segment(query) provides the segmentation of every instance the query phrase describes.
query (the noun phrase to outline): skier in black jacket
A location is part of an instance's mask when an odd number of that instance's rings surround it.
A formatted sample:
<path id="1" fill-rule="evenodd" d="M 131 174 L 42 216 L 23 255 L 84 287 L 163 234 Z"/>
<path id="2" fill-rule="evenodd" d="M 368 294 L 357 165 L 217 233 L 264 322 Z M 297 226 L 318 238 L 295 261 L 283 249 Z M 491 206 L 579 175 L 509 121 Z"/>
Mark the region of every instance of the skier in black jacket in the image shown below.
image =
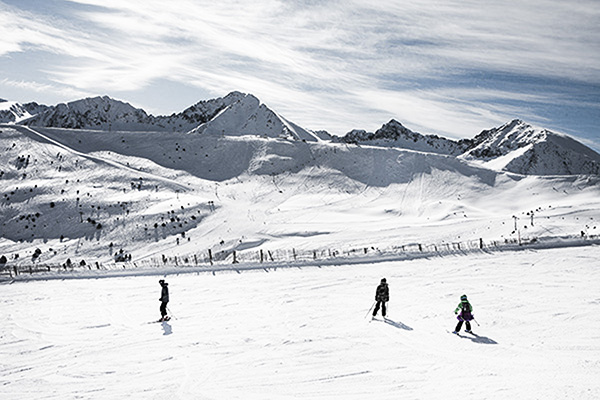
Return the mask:
<path id="1" fill-rule="evenodd" d="M 167 304 L 169 301 L 169 296 L 168 283 L 161 279 L 159 283 L 162 287 L 160 300 L 161 302 L 160 308 L 161 318 L 159 321 L 166 321 L 170 319 L 167 315 Z"/>
<path id="2" fill-rule="evenodd" d="M 381 281 L 376 290 L 375 300 L 377 302 L 373 312 L 373 317 L 375 317 L 381 306 L 382 311 L 382 315 L 385 319 L 386 313 L 386 304 L 389 300 L 389 289 L 386 280 L 386 278 L 382 278 Z"/>

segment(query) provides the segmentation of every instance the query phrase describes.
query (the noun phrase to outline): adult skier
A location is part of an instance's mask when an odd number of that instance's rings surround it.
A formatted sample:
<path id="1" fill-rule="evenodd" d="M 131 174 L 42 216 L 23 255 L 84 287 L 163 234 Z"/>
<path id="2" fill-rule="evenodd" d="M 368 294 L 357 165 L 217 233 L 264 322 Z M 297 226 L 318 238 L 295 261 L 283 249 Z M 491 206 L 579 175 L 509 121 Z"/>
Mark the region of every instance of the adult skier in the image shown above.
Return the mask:
<path id="1" fill-rule="evenodd" d="M 458 334 L 462 327 L 464 321 L 466 325 L 466 333 L 472 333 L 470 321 L 474 319 L 472 314 L 473 308 L 468 300 L 466 295 L 461 295 L 461 301 L 455 310 L 455 314 L 458 314 L 457 318 L 459 321 L 453 333 Z"/>
<path id="2" fill-rule="evenodd" d="M 159 300 L 161 301 L 160 309 L 161 317 L 159 321 L 166 321 L 170 319 L 167 315 L 167 304 L 169 301 L 169 296 L 168 283 L 161 279 L 161 280 L 158 281 L 162 288 L 161 292 L 161 296 Z"/>
<path id="3" fill-rule="evenodd" d="M 386 278 L 382 278 L 380 283 L 377 287 L 375 296 L 376 304 L 372 315 L 375 317 L 381 306 L 382 315 L 385 319 L 386 313 L 386 304 L 389 300 L 389 290 L 388 285 L 386 281 Z"/>

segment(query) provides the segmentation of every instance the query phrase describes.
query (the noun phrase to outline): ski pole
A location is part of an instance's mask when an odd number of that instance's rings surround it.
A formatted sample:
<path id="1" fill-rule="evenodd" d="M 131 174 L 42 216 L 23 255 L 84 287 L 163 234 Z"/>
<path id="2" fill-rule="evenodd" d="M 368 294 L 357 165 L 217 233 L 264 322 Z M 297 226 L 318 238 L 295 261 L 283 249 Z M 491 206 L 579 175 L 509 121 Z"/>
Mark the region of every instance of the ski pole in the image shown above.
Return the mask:
<path id="1" fill-rule="evenodd" d="M 168 306 L 166 307 L 169 314 L 175 319 L 177 319 L 177 318 L 171 311 L 168 307 Z"/>
<path id="2" fill-rule="evenodd" d="M 476 322 L 477 326 L 481 326 L 480 325 L 474 317 L 473 316 L 473 320 Z"/>
<path id="3" fill-rule="evenodd" d="M 370 313 L 374 307 L 376 303 L 376 300 L 372 305 L 367 313 L 364 318 L 366 318 Z"/>

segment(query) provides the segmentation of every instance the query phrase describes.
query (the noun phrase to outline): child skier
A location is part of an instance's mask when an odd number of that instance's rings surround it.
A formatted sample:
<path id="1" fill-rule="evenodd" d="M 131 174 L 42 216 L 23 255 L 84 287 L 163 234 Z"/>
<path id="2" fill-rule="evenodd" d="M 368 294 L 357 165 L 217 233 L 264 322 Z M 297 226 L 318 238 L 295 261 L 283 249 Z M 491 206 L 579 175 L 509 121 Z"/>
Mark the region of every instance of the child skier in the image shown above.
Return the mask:
<path id="1" fill-rule="evenodd" d="M 376 290 L 376 294 L 375 298 L 376 302 L 377 302 L 372 315 L 374 319 L 381 306 L 382 311 L 382 315 L 385 319 L 386 313 L 386 304 L 389 300 L 389 289 L 386 280 L 386 278 L 382 278 L 381 281 Z"/>
<path id="2" fill-rule="evenodd" d="M 159 300 L 161 303 L 160 309 L 161 317 L 159 321 L 167 321 L 170 319 L 167 315 L 167 304 L 169 301 L 169 296 L 168 283 L 167 283 L 162 279 L 158 281 L 162 288 L 161 292 L 161 296 Z"/>
<path id="3" fill-rule="evenodd" d="M 457 318 L 459 321 L 453 333 L 458 334 L 462 326 L 464 321 L 466 325 L 466 333 L 472 333 L 470 321 L 474 319 L 472 314 L 473 308 L 469 302 L 466 295 L 461 295 L 461 301 L 455 310 L 455 314 L 458 314 Z"/>

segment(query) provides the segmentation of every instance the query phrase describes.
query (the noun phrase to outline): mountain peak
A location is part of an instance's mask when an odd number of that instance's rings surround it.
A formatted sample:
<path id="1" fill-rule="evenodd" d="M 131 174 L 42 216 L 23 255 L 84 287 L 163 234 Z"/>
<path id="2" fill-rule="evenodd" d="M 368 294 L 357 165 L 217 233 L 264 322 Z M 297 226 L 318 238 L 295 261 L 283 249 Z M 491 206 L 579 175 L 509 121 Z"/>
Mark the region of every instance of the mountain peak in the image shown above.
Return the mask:
<path id="1" fill-rule="evenodd" d="M 577 141 L 568 136 L 533 126 L 519 119 L 515 119 L 499 127 L 484 131 L 475 137 L 473 146 L 460 157 L 470 160 L 475 160 L 482 163 L 489 168 L 522 174 L 551 175 L 600 174 L 600 155 Z"/>
<path id="2" fill-rule="evenodd" d="M 251 135 L 286 138 L 297 140 L 318 141 L 318 136 L 287 120 L 272 110 L 253 95 L 239 92 L 232 92 L 223 98 L 225 106 L 213 118 L 194 129 L 189 133 L 212 134 L 234 136 Z"/>
<path id="3" fill-rule="evenodd" d="M 390 147 L 398 147 L 412 150 L 436 153 L 441 154 L 458 155 L 464 151 L 464 145 L 445 138 L 442 138 L 435 135 L 423 135 L 406 128 L 402 123 L 392 118 L 389 122 L 373 133 L 362 130 L 353 130 L 346 134 L 341 140 L 347 143 L 366 144 Z"/>
<path id="4" fill-rule="evenodd" d="M 146 112 L 140 109 L 134 107 L 128 103 L 113 99 L 108 96 L 102 96 L 90 97 L 66 103 L 62 103 L 39 114 L 27 121 L 28 125 L 80 129 L 97 129 L 101 130 L 122 129 L 138 130 L 147 129 L 151 124 L 150 118 Z"/>

